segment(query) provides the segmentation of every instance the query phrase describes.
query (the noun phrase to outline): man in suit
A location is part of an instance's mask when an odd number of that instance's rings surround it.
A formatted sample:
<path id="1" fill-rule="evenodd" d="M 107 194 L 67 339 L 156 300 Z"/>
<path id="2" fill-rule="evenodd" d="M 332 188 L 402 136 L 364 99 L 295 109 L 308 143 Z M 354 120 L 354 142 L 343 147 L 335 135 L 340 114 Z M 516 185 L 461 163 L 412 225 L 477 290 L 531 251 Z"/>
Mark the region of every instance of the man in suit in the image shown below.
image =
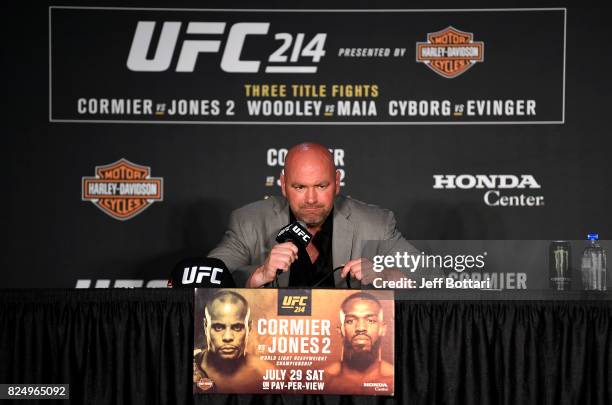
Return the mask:
<path id="1" fill-rule="evenodd" d="M 382 242 L 373 254 L 391 254 L 397 251 L 419 254 L 417 250 L 405 240 L 397 229 L 393 212 L 340 195 L 340 175 L 335 167 L 332 155 L 324 146 L 314 143 L 302 143 L 291 148 L 286 157 L 285 166 L 280 178 L 283 197 L 271 197 L 265 200 L 252 203 L 236 210 L 231 214 L 228 229 L 218 246 L 207 255 L 224 261 L 239 286 L 254 287 L 264 286 L 276 279 L 278 269 L 283 271 L 278 277 L 279 286 L 305 287 L 317 284 L 328 287 L 343 286 L 343 279 L 349 278 L 368 285 L 378 275 L 373 273 L 365 251 L 368 241 Z M 312 242 L 302 251 L 291 242 L 277 244 L 275 238 L 280 228 L 295 220 L 302 221 L 313 236 Z M 342 271 L 331 273 L 340 266 Z"/>

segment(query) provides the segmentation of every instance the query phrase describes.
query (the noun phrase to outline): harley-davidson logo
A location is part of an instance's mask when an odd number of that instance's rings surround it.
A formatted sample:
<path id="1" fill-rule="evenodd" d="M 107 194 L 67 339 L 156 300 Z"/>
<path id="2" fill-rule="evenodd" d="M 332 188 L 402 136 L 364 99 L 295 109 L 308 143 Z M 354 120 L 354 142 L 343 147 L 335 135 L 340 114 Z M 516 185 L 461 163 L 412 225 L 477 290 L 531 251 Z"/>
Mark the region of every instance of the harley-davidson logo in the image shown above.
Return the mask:
<path id="1" fill-rule="evenodd" d="M 125 159 L 103 166 L 95 166 L 96 177 L 82 177 L 82 200 L 91 202 L 107 214 L 118 220 L 126 220 L 132 218 L 142 212 L 156 201 L 163 201 L 163 178 L 150 176 L 150 167 L 135 164 Z"/>
<path id="2" fill-rule="evenodd" d="M 434 33 L 428 33 L 427 38 L 427 42 L 418 42 L 416 50 L 416 62 L 423 63 L 436 73 L 446 78 L 454 78 L 462 74 L 477 63 L 484 61 L 484 42 L 473 42 L 473 33 L 463 32 L 450 26 L 445 29 Z"/>
<path id="3" fill-rule="evenodd" d="M 209 390 L 213 388 L 214 384 L 213 380 L 212 380 L 208 378 L 201 378 L 197 383 L 198 388 L 204 391 L 205 391 Z"/>

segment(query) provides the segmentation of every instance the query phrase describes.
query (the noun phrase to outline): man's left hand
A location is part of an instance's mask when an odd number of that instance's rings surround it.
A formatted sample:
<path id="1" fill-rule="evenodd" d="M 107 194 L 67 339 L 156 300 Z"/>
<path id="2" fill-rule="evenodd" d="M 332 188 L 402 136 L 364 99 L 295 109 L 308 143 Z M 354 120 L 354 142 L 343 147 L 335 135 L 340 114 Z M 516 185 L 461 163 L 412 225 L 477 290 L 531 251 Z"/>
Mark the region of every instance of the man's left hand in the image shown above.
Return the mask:
<path id="1" fill-rule="evenodd" d="M 346 263 L 341 271 L 341 277 L 344 278 L 348 275 L 358 280 L 360 280 L 363 285 L 371 284 L 375 278 L 376 274 L 373 270 L 373 265 L 371 261 L 365 258 L 357 258 L 359 259 L 354 259 Z"/>

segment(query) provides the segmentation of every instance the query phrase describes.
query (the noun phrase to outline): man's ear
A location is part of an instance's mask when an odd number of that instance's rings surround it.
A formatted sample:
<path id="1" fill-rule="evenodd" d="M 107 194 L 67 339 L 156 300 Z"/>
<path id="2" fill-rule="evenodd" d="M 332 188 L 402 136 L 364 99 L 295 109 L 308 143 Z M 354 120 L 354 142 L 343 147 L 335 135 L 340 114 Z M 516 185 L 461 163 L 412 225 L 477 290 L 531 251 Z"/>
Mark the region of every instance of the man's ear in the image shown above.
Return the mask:
<path id="1" fill-rule="evenodd" d="M 380 331 L 379 335 L 382 337 L 384 337 L 386 334 L 387 326 L 385 322 L 382 322 L 380 329 Z"/>
<path id="2" fill-rule="evenodd" d="M 344 325 L 341 325 L 337 327 L 338 332 L 343 338 L 345 335 Z"/>
<path id="3" fill-rule="evenodd" d="M 203 328 L 206 343 L 206 347 L 209 351 L 211 347 L 211 337 L 209 332 L 208 334 L 207 321 L 206 317 L 204 317 L 203 324 L 204 330 Z"/>
<path id="4" fill-rule="evenodd" d="M 340 171 L 338 169 L 336 169 L 335 174 L 335 192 L 336 196 L 338 193 L 339 195 L 340 189 L 341 174 Z"/>
<path id="5" fill-rule="evenodd" d="M 285 175 L 284 168 L 281 172 L 280 177 L 280 181 L 281 191 L 283 196 L 286 197 L 286 191 L 285 187 L 286 187 L 285 179 Z"/>

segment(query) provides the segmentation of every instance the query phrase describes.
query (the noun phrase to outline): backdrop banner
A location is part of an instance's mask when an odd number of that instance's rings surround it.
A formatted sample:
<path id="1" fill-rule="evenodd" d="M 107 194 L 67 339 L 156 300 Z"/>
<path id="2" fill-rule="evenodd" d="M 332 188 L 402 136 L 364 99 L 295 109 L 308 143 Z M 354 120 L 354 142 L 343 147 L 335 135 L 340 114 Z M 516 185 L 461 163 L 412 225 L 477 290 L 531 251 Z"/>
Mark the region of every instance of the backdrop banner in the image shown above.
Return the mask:
<path id="1" fill-rule="evenodd" d="M 429 10 L 395 11 L 257 10 L 253 11 L 50 7 L 50 37 L 51 121 L 227 123 L 337 123 L 562 123 L 564 119 L 565 53 L 565 10 Z M 517 27 L 530 26 L 529 36 L 521 39 L 515 36 Z M 543 76 L 533 74 L 533 65 L 547 66 L 550 70 Z M 78 77 L 71 74 L 74 66 L 83 66 Z"/>
<path id="2" fill-rule="evenodd" d="M 398 230 L 411 241 L 500 241 L 541 241 L 516 250 L 516 265 L 529 264 L 529 257 L 545 258 L 550 241 L 578 241 L 585 245 L 588 233 L 597 233 L 604 242 L 612 235 L 610 153 L 612 142 L 608 129 L 611 59 L 605 40 L 609 31 L 605 8 L 540 7 L 532 2 L 510 8 L 478 8 L 472 3 L 413 3 L 409 6 L 389 0 L 375 6 L 381 9 L 340 9 L 330 4 L 291 4 L 292 10 L 260 5 L 247 9 L 225 3 L 183 2 L 149 5 L 127 0 L 119 6 L 102 1 L 85 8 L 81 2 L 70 0 L 33 5 L 10 4 L 10 19 L 26 27 L 5 43 L 4 92 L 8 110 L 2 121 L 2 143 L 7 155 L 5 245 L 1 258 L 4 288 L 165 288 L 170 271 L 184 258 L 207 256 L 223 237 L 232 211 L 250 203 L 281 194 L 279 179 L 290 147 L 309 140 L 328 147 L 340 176 L 340 194 L 393 211 Z M 529 274 L 527 288 L 548 288 L 547 268 L 514 268 L 512 272 Z M 571 256 L 579 261 L 583 248 L 574 248 Z"/>

